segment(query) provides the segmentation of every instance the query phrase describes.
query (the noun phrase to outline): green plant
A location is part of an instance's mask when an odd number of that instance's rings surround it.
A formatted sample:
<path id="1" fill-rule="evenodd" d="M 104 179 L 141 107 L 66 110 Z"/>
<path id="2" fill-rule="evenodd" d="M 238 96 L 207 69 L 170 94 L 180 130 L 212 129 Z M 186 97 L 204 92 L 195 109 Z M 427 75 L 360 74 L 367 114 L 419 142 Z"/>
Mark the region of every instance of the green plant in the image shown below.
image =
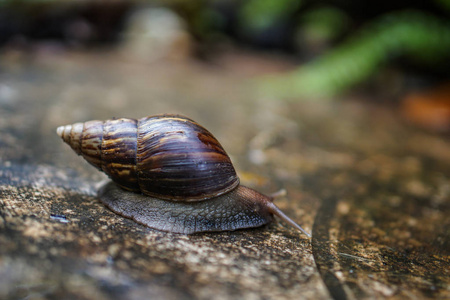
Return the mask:
<path id="1" fill-rule="evenodd" d="M 309 97 L 327 97 L 335 95 L 365 80 L 393 58 L 403 56 L 429 64 L 435 64 L 450 57 L 450 24 L 434 16 L 415 11 L 405 11 L 387 15 L 367 26 L 357 35 L 318 59 L 300 67 L 291 73 L 263 78 L 258 81 L 258 86 L 263 93 L 278 98 Z"/>

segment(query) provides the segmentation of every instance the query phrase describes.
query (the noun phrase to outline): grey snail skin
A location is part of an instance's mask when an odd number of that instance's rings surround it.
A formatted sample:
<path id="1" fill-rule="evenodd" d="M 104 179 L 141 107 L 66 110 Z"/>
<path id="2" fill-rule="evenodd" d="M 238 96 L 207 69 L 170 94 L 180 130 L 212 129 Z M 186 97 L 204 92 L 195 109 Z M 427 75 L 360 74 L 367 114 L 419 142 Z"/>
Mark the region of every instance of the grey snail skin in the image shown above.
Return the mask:
<path id="1" fill-rule="evenodd" d="M 92 121 L 57 127 L 57 134 L 79 155 L 99 170 L 107 174 L 113 180 L 100 187 L 98 194 L 100 201 L 112 211 L 154 229 L 169 232 L 188 234 L 212 231 L 229 231 L 246 228 L 259 227 L 272 221 L 274 215 L 310 237 L 308 233 L 282 212 L 273 202 L 275 196 L 267 196 L 247 187 L 242 186 L 229 157 L 215 137 L 207 130 L 194 121 L 184 116 L 164 114 L 146 117 L 137 120 L 124 118 L 104 121 Z"/>

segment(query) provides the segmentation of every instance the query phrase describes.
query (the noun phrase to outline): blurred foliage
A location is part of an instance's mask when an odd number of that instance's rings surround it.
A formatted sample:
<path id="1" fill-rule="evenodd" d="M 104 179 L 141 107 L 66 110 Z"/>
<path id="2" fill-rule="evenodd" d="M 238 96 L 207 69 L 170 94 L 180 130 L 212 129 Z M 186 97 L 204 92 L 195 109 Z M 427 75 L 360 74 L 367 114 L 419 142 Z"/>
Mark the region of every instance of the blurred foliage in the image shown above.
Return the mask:
<path id="1" fill-rule="evenodd" d="M 444 9 L 449 10 L 450 10 L 450 0 L 435 0 L 435 2 L 441 5 Z"/>
<path id="2" fill-rule="evenodd" d="M 308 10 L 300 15 L 293 38 L 294 42 L 294 47 L 296 51 L 303 59 L 316 56 L 332 46 L 340 38 L 348 31 L 351 21 L 345 12 L 335 7 L 325 6 Z"/>
<path id="3" fill-rule="evenodd" d="M 265 95 L 276 98 L 313 97 L 329 97 L 340 93 L 374 76 L 384 67 L 395 64 L 401 68 L 417 68 L 422 72 L 428 72 L 429 78 L 441 72 L 450 52 L 449 37 L 450 26 L 445 20 L 445 12 L 450 6 L 450 0 L 436 0 L 425 3 L 408 2 L 370 1 L 365 6 L 357 2 L 290 0 L 258 0 L 232 1 L 231 5 L 225 1 L 215 0 L 213 5 L 207 5 L 202 18 L 202 33 L 199 38 L 215 36 L 214 42 L 220 41 L 220 37 L 234 38 L 240 43 L 259 49 L 275 49 L 292 53 L 301 61 L 312 60 L 291 73 L 262 78 L 259 86 Z"/>
<path id="4" fill-rule="evenodd" d="M 250 0 L 245 2 L 240 9 L 239 14 L 240 25 L 245 29 L 251 32 L 264 30 L 272 26 L 277 22 L 288 19 L 300 6 L 302 2 L 301 0 Z"/>
<path id="5" fill-rule="evenodd" d="M 309 33 L 311 40 L 334 40 L 340 36 L 344 31 L 348 29 L 349 22 L 348 17 L 343 11 L 333 7 L 321 7 L 306 12 L 301 16 L 300 21 L 300 25 L 303 30 Z"/>
<path id="6" fill-rule="evenodd" d="M 35 49 L 35 43 L 48 42 L 66 47 L 95 46 L 124 42 L 127 20 L 135 10 L 165 6 L 173 11 L 188 24 L 185 34 L 194 36 L 197 57 L 217 56 L 218 45 L 235 44 L 250 46 L 258 50 L 274 50 L 292 55 L 297 62 L 310 61 L 291 73 L 263 78 L 258 83 L 265 95 L 277 98 L 312 97 L 329 97 L 344 91 L 368 79 L 384 66 L 388 66 L 399 61 L 408 67 L 419 63 L 430 67 L 425 70 L 432 76 L 449 66 L 448 61 L 450 53 L 450 27 L 446 19 L 450 10 L 450 0 L 435 0 L 421 3 L 404 0 L 360 1 L 324 0 L 317 1 L 305 0 L 201 0 L 185 1 L 181 0 L 159 1 L 116 2 L 100 3 L 87 1 L 58 3 L 53 1 L 30 1 L 24 0 L 0 1 L 0 44 L 4 47 L 21 47 L 25 49 Z"/>
<path id="7" fill-rule="evenodd" d="M 400 56 L 406 56 L 410 59 L 423 63 L 435 65 L 450 57 L 450 28 L 449 23 L 434 16 L 415 11 L 407 11 L 388 14 L 368 25 L 357 35 L 334 49 L 324 56 L 305 65 L 291 73 L 262 79 L 259 85 L 264 94 L 274 97 L 296 97 L 300 96 L 315 97 L 326 97 L 335 95 L 355 84 L 366 79 L 388 61 Z"/>

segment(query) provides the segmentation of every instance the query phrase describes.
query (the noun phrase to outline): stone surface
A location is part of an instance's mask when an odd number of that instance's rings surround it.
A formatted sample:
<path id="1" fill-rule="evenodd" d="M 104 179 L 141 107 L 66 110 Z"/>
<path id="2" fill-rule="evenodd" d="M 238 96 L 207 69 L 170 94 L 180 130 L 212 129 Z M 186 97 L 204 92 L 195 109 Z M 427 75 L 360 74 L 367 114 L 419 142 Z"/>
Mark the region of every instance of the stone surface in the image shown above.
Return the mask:
<path id="1" fill-rule="evenodd" d="M 402 123 L 395 112 L 351 99 L 330 103 L 287 103 L 255 95 L 249 80 L 259 65 L 228 58 L 225 64 L 204 64 L 199 62 L 140 64 L 121 61 L 115 53 L 67 54 L 59 56 L 26 56 L 21 53 L 6 53 L 0 63 L 0 68 L 8 71 L 0 74 L 0 246 L 0 298 L 55 299 L 138 299 L 156 297 L 164 299 L 264 299 L 445 298 L 450 297 L 449 255 L 450 221 L 450 143 L 447 137 L 421 131 Z M 260 228 L 230 232 L 187 235 L 171 234 L 150 229 L 115 214 L 104 207 L 95 197 L 97 186 L 105 177 L 73 153 L 54 132 L 57 126 L 82 121 L 120 117 L 141 117 L 165 112 L 185 114 L 206 127 L 218 138 L 231 157 L 243 183 L 266 193 L 285 188 L 288 197 L 277 199 L 278 206 L 313 235 L 312 241 L 278 220 Z"/>

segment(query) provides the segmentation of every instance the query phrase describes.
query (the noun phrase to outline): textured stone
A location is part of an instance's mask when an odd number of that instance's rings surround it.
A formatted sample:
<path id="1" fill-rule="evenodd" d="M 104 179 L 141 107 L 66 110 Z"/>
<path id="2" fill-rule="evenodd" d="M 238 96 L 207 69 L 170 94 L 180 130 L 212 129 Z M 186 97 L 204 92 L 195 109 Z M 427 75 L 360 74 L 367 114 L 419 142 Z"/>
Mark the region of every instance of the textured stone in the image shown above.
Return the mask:
<path id="1" fill-rule="evenodd" d="M 417 130 L 400 122 L 395 112 L 348 100 L 338 103 L 290 103 L 258 98 L 251 92 L 245 73 L 235 72 L 239 67 L 246 68 L 242 60 L 228 71 L 191 62 L 183 64 L 155 64 L 150 68 L 118 61 L 115 55 L 66 55 L 59 57 L 36 57 L 23 63 L 0 62 L 9 72 L 1 78 L 9 96 L 0 102 L 0 298 L 99 299 L 136 299 L 149 298 L 172 299 L 288 299 L 414 298 L 450 298 L 449 287 L 450 144 L 447 138 Z M 120 117 L 137 118 L 164 112 L 186 114 L 206 127 L 217 137 L 231 157 L 243 183 L 267 193 L 285 188 L 288 197 L 277 199 L 277 205 L 313 235 L 312 241 L 279 221 L 260 228 L 230 232 L 184 235 L 156 231 L 115 214 L 103 206 L 96 198 L 97 186 L 105 177 L 73 153 L 55 134 L 56 126 L 82 121 Z"/>

